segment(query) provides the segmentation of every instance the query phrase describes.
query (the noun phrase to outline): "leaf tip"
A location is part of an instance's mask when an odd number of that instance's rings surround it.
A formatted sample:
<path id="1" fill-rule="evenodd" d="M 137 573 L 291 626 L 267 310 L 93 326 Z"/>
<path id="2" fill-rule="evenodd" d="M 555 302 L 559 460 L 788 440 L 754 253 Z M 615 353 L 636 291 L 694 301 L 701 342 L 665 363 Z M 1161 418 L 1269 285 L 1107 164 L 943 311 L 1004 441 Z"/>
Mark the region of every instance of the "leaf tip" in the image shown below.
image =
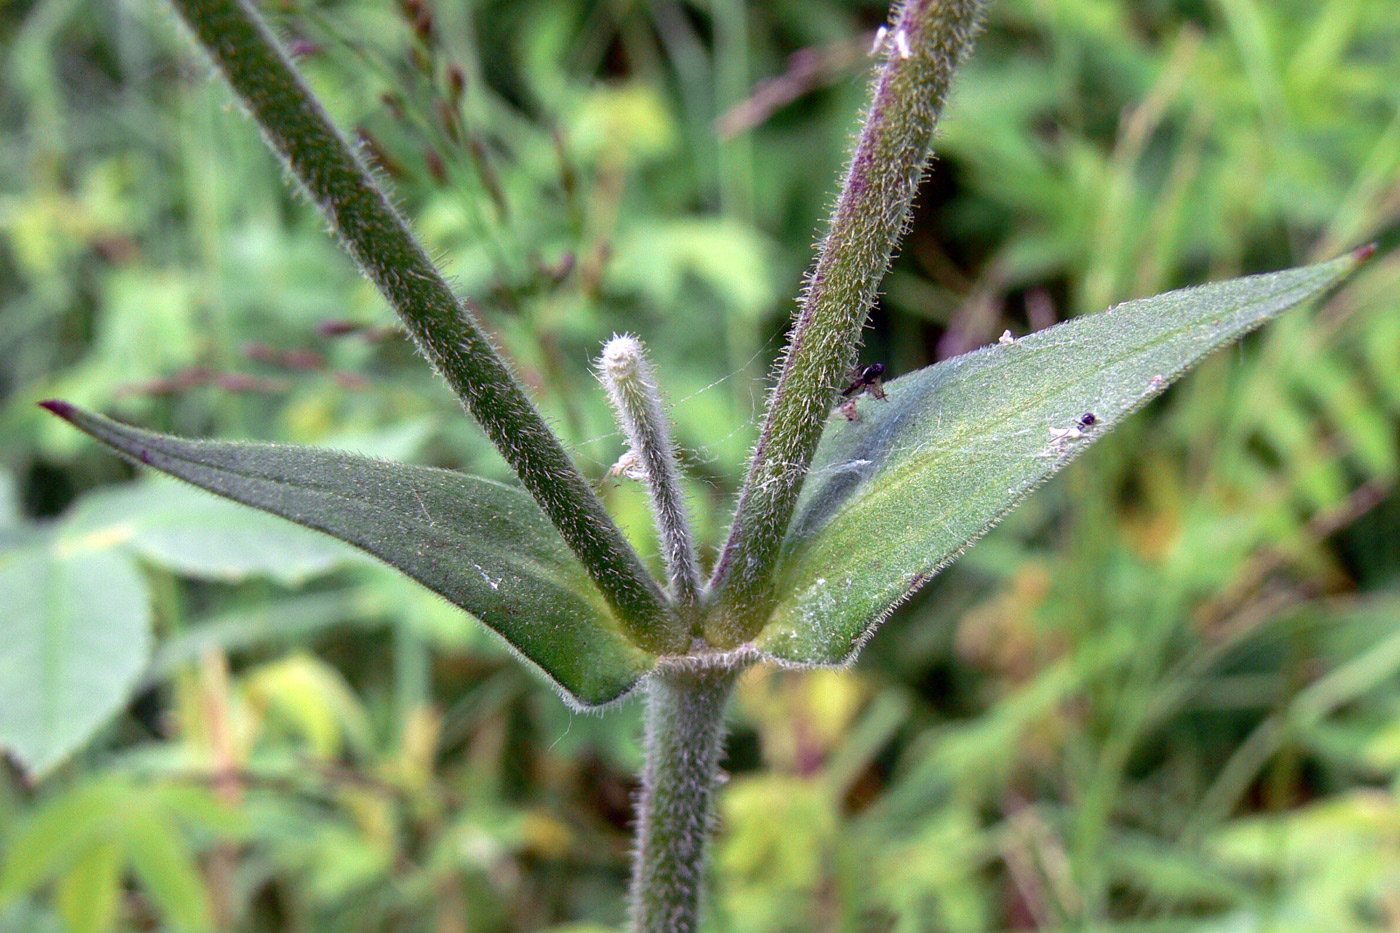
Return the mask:
<path id="1" fill-rule="evenodd" d="M 77 409 L 75 406 L 65 401 L 57 399 L 48 399 L 38 402 L 39 406 L 66 420 L 72 421 Z"/>
<path id="2" fill-rule="evenodd" d="M 1378 247 L 1377 242 L 1372 242 L 1359 247 L 1351 252 L 1351 257 L 1358 263 L 1363 262 L 1375 253 Z"/>

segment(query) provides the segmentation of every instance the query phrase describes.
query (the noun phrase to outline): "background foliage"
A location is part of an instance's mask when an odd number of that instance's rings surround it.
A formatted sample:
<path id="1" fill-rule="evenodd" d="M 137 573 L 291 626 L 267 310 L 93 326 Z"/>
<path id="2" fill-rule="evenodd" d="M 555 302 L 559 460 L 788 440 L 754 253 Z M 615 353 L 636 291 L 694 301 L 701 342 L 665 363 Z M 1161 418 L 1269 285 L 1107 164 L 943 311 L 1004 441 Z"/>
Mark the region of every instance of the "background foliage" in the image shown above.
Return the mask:
<path id="1" fill-rule="evenodd" d="M 1182 284 L 1299 264 L 1379 237 L 1380 255 L 1323 309 L 1288 317 L 1204 368 L 1100 444 L 898 613 L 850 673 L 750 673 L 734 702 L 712 922 L 724 930 L 1393 930 L 1400 920 L 1400 497 L 1400 258 L 1400 25 L 1390 1 L 1001 0 L 954 96 L 914 226 L 877 310 L 868 356 L 899 373 L 995 339 Z M 161 431 L 335 446 L 506 478 L 505 467 L 394 329 L 392 316 L 339 253 L 163 8 L 149 0 L 19 0 L 0 8 L 0 549 L 0 626 L 17 632 L 21 613 L 45 613 L 53 631 L 101 622 L 91 704 L 71 712 L 27 708 L 17 675 L 44 669 L 7 636 L 0 650 L 0 719 L 42 781 L 9 764 L 0 773 L 0 930 L 595 930 L 620 922 L 638 711 L 574 716 L 476 624 L 393 574 L 315 536 L 131 470 L 32 404 L 55 395 Z M 623 450 L 587 362 L 614 329 L 646 337 L 671 398 L 702 541 L 712 552 L 736 489 L 768 369 L 853 130 L 878 3 L 475 1 L 419 12 L 376 0 L 266 4 L 340 124 L 359 131 L 425 236 L 470 295 L 645 556 L 656 557 L 641 489 L 603 475 Z M 100 580 L 72 601 L 63 579 Z M 136 703 L 102 707 L 136 683 Z"/>

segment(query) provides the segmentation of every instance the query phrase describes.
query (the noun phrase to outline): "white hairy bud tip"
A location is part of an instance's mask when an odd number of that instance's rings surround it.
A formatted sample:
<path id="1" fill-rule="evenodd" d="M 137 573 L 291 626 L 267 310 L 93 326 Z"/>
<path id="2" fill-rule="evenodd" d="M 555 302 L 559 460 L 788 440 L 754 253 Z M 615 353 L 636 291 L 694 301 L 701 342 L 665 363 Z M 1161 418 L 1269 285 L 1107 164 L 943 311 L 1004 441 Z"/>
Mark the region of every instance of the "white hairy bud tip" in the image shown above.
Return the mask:
<path id="1" fill-rule="evenodd" d="M 636 377 L 642 362 L 644 349 L 640 341 L 632 335 L 616 335 L 606 343 L 601 355 L 601 363 L 612 378 L 621 381 Z"/>

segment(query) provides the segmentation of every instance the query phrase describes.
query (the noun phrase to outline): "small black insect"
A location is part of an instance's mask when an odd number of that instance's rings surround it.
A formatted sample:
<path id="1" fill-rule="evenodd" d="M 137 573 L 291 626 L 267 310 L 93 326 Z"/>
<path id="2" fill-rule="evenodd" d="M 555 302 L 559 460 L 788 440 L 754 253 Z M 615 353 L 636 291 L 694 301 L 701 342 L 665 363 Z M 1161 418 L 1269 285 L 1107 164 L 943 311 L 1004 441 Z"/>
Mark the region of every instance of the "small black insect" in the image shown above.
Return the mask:
<path id="1" fill-rule="evenodd" d="M 1098 417 L 1093 412 L 1088 412 L 1076 419 L 1076 425 L 1082 430 L 1088 429 L 1098 421 Z"/>
<path id="2" fill-rule="evenodd" d="M 853 375 L 853 381 L 840 393 L 844 397 L 857 397 L 861 394 L 866 392 L 878 399 L 886 399 L 887 395 L 880 384 L 885 371 L 885 366 L 881 363 L 874 363 L 866 366 Z"/>
<path id="3" fill-rule="evenodd" d="M 857 399 L 862 395 L 867 393 L 877 399 L 884 400 L 888 397 L 882 386 L 881 382 L 886 367 L 881 363 L 874 363 L 852 372 L 852 381 L 840 394 L 849 399 L 840 406 L 840 410 L 849 421 L 859 420 L 856 408 Z"/>

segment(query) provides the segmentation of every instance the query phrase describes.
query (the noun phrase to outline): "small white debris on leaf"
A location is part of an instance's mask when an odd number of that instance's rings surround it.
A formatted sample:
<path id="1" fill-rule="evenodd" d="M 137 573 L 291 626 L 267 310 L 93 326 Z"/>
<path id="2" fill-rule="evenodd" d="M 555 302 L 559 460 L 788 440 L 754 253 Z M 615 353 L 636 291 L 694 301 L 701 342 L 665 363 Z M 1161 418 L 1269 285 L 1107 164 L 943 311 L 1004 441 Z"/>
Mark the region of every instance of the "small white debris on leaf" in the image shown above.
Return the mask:
<path id="1" fill-rule="evenodd" d="M 1059 455 L 1064 453 L 1070 445 L 1086 436 L 1090 427 L 1097 421 L 1096 415 L 1086 414 L 1069 426 L 1064 428 L 1049 428 L 1050 439 L 1044 455 Z"/>

